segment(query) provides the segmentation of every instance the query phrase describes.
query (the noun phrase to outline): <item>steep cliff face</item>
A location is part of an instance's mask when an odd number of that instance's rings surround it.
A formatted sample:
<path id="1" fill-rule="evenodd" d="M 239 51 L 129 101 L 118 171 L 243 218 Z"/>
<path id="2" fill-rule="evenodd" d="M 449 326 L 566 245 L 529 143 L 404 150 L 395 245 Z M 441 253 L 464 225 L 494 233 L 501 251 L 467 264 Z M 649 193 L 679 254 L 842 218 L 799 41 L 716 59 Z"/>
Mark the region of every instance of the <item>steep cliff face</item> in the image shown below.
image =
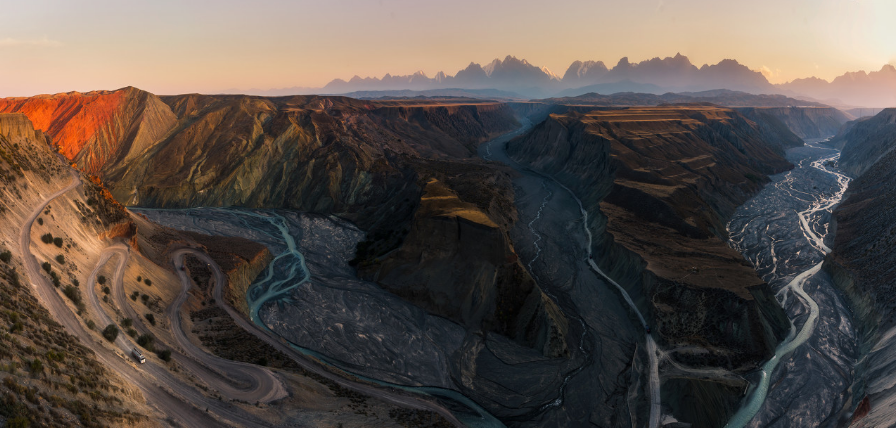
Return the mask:
<path id="1" fill-rule="evenodd" d="M 896 388 L 892 387 L 896 374 L 892 368 L 892 362 L 896 356 L 896 304 L 892 297 L 896 291 L 896 273 L 892 268 L 896 262 L 896 177 L 896 139 L 886 139 L 893 129 L 892 122 L 875 117 L 875 122 L 881 129 L 864 129 L 852 136 L 865 136 L 860 140 L 847 140 L 849 145 L 859 141 L 870 147 L 854 147 L 854 156 L 840 164 L 860 171 L 873 153 L 885 153 L 864 170 L 863 174 L 851 182 L 844 200 L 835 211 L 836 235 L 832 253 L 826 258 L 825 268 L 848 299 L 859 334 L 860 352 L 852 394 L 852 410 L 862 402 L 865 408 L 852 421 L 860 426 L 891 426 L 896 422 L 896 418 L 889 409 L 896 403 Z M 866 158 L 859 158 L 859 152 L 865 154 Z"/>
<path id="2" fill-rule="evenodd" d="M 565 337 L 568 330 L 568 322 L 556 304 L 545 296 L 522 265 L 508 238 L 507 231 L 494 222 L 484 210 L 474 204 L 460 200 L 455 192 L 437 179 L 430 179 L 426 185 L 408 235 L 401 247 L 380 262 L 372 263 L 363 270 L 392 292 L 436 314 L 441 315 L 467 327 L 481 327 L 489 331 L 496 331 L 522 344 L 540 350 L 544 356 L 557 357 L 567 354 Z"/>
<path id="3" fill-rule="evenodd" d="M 130 87 L 112 91 L 97 91 L 82 94 L 75 92 L 26 98 L 12 98 L 0 99 L 0 112 L 18 112 L 26 114 L 38 129 L 47 133 L 62 154 L 93 174 L 99 174 L 107 163 L 122 162 L 143 151 L 167 133 L 176 120 L 169 108 L 155 95 Z"/>
<path id="4" fill-rule="evenodd" d="M 872 118 L 872 116 L 866 116 L 846 122 L 840 127 L 835 135 L 830 139 L 822 142 L 822 144 L 842 150 L 846 142 L 844 137 L 858 124 Z"/>
<path id="5" fill-rule="evenodd" d="M 737 108 L 736 110 L 745 116 L 760 123 L 764 122 L 775 127 L 779 121 L 794 134 L 803 139 L 816 139 L 829 137 L 836 134 L 842 125 L 849 121 L 849 117 L 841 111 L 832 107 L 752 107 L 748 108 Z M 781 145 L 786 148 L 795 147 L 803 144 L 795 144 L 791 141 L 780 141 Z M 779 143 L 773 141 L 769 143 Z"/>
<path id="6" fill-rule="evenodd" d="M 861 175 L 896 146 L 896 109 L 885 109 L 872 118 L 856 122 L 849 130 L 837 137 L 832 143 L 841 146 L 842 150 L 839 166 L 852 176 L 857 177 Z"/>
<path id="7" fill-rule="evenodd" d="M 730 109 L 703 106 L 632 109 L 552 116 L 529 134 L 509 143 L 509 152 L 520 161 L 559 180 L 579 196 L 591 215 L 591 229 L 597 233 L 594 243 L 595 259 L 609 275 L 627 287 L 641 309 L 657 321 L 659 335 L 668 346 L 698 346 L 708 351 L 689 362 L 747 371 L 771 355 L 777 342 L 784 337 L 789 327 L 786 316 L 772 298 L 767 286 L 736 251 L 729 248 L 721 238 L 725 237 L 725 219 L 768 180 L 765 175 L 786 170 L 791 165 L 763 140 L 757 126 Z"/>

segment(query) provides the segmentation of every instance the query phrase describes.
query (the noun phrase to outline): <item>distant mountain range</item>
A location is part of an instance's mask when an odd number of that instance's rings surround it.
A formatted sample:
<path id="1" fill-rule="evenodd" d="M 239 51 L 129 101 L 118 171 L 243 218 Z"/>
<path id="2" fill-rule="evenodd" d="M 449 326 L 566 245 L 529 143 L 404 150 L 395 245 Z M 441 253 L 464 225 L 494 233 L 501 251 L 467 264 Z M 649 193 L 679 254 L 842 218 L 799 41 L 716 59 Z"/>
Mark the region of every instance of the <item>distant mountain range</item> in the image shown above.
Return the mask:
<path id="1" fill-rule="evenodd" d="M 655 93 L 728 89 L 754 93 L 767 93 L 775 89 L 759 72 L 753 71 L 734 60 L 726 60 L 714 65 L 705 65 L 699 68 L 690 63 L 687 57 L 679 55 L 662 59 L 656 58 L 634 64 L 624 57 L 610 70 L 600 61 L 575 62 L 567 69 L 562 78 L 545 67 L 534 66 L 524 59 L 508 56 L 503 60 L 497 59 L 484 66 L 473 62 L 453 76 L 440 72 L 431 78 L 421 71 L 407 76 L 385 75 L 382 79 L 374 77 L 363 78 L 356 76 L 347 81 L 340 79 L 333 80 L 322 88 L 323 93 L 342 93 L 363 91 L 410 90 L 426 90 L 450 88 L 471 89 L 493 89 L 515 93 L 532 98 L 556 95 L 577 95 L 594 91 L 608 92 L 631 91 Z"/>
<path id="2" fill-rule="evenodd" d="M 799 79 L 778 86 L 782 93 L 789 93 L 813 97 L 826 103 L 834 105 L 844 105 L 862 107 L 889 107 L 896 106 L 896 67 L 887 63 L 880 70 L 867 73 L 864 71 L 848 72 L 836 78 L 830 82 L 814 77 Z"/>
<path id="3" fill-rule="evenodd" d="M 440 71 L 431 77 L 420 71 L 410 75 L 386 75 L 381 78 L 355 76 L 348 80 L 335 79 L 321 88 L 298 87 L 270 90 L 254 90 L 249 93 L 260 95 L 321 94 L 363 94 L 367 97 L 394 96 L 396 91 L 418 91 L 417 96 L 429 93 L 459 95 L 489 98 L 530 98 L 571 97 L 589 93 L 610 94 L 621 92 L 634 92 L 655 94 L 691 92 L 724 89 L 755 94 L 781 94 L 798 99 L 823 103 L 843 108 L 896 106 L 896 68 L 888 64 L 879 71 L 867 73 L 863 71 L 849 72 L 829 82 L 815 77 L 799 79 L 784 84 L 772 85 L 760 72 L 755 71 L 733 59 L 725 59 L 716 64 L 707 64 L 697 67 L 685 56 L 677 53 L 674 57 L 656 58 L 634 63 L 623 57 L 611 69 L 601 61 L 574 61 L 561 76 L 544 67 L 540 67 L 513 56 L 497 59 L 484 66 L 473 62 L 452 76 Z M 237 93 L 242 91 L 230 90 L 224 92 Z"/>

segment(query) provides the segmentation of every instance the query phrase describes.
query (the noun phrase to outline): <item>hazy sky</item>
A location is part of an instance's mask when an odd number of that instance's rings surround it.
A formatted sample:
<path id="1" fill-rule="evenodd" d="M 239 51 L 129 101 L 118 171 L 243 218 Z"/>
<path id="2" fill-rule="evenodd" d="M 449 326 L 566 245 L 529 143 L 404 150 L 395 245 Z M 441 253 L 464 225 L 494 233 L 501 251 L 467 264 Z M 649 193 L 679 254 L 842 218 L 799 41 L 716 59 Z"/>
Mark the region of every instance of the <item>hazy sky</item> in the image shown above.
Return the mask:
<path id="1" fill-rule="evenodd" d="M 683 53 L 699 66 L 732 57 L 754 70 L 763 70 L 773 83 L 814 75 L 828 80 L 847 71 L 878 70 L 886 63 L 896 63 L 896 0 L 767 0 L 733 1 L 706 0 L 548 1 L 520 0 L 332 0 L 310 1 L 156 0 L 72 1 L 29 0 L 4 2 L 0 32 L 0 96 L 19 96 L 75 90 L 112 89 L 132 85 L 158 94 L 301 86 L 320 87 L 330 80 L 358 75 L 409 74 L 421 69 L 431 76 L 441 69 L 452 75 L 471 61 L 483 63 L 511 54 L 562 74 L 573 60 L 602 60 L 612 67 L 624 55 L 635 61 Z"/>

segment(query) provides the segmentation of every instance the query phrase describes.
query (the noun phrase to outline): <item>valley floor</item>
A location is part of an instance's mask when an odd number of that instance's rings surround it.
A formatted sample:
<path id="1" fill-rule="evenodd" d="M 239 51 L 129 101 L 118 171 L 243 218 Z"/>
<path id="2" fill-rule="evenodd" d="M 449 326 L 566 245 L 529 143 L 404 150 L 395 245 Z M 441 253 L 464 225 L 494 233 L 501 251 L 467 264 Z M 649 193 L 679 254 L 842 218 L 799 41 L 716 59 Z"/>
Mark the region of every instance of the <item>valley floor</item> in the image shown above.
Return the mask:
<path id="1" fill-rule="evenodd" d="M 852 383 L 852 368 L 857 357 L 856 334 L 843 295 L 834 286 L 829 275 L 819 268 L 833 241 L 830 223 L 832 210 L 842 197 L 849 179 L 837 171 L 835 165 L 839 151 L 810 142 L 806 146 L 790 150 L 787 158 L 797 166 L 793 170 L 772 177 L 773 181 L 756 196 L 738 209 L 728 226 L 733 246 L 744 254 L 764 280 L 772 286 L 794 325 L 791 336 L 780 345 L 774 362 L 766 365 L 762 375 L 765 379 L 756 391 L 761 376 L 752 379 L 754 386 L 748 393 L 744 408 L 727 426 L 773 427 L 818 426 L 835 422 L 847 398 L 846 390 Z"/>

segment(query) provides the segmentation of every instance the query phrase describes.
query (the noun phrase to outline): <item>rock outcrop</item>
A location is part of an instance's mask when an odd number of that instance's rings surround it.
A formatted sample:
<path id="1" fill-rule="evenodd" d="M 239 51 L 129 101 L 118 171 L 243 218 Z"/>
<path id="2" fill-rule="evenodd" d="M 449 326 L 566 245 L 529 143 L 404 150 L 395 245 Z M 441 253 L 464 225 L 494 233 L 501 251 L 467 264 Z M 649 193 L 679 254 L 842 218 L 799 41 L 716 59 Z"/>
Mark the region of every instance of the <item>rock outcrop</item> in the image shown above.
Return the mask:
<path id="1" fill-rule="evenodd" d="M 896 109 L 885 109 L 873 117 L 858 121 L 850 128 L 834 139 L 831 143 L 842 148 L 839 166 L 854 178 L 861 175 L 893 149 L 896 145 Z"/>
<path id="2" fill-rule="evenodd" d="M 545 356 L 558 357 L 567 354 L 565 337 L 568 330 L 567 320 L 555 303 L 545 296 L 520 262 L 506 231 L 493 221 L 486 212 L 474 204 L 462 201 L 454 191 L 436 179 L 429 179 L 404 244 L 381 262 L 372 263 L 364 269 L 367 274 L 394 293 L 433 313 L 438 314 L 467 327 L 481 326 L 489 331 L 496 331 L 520 343 L 538 350 Z"/>

